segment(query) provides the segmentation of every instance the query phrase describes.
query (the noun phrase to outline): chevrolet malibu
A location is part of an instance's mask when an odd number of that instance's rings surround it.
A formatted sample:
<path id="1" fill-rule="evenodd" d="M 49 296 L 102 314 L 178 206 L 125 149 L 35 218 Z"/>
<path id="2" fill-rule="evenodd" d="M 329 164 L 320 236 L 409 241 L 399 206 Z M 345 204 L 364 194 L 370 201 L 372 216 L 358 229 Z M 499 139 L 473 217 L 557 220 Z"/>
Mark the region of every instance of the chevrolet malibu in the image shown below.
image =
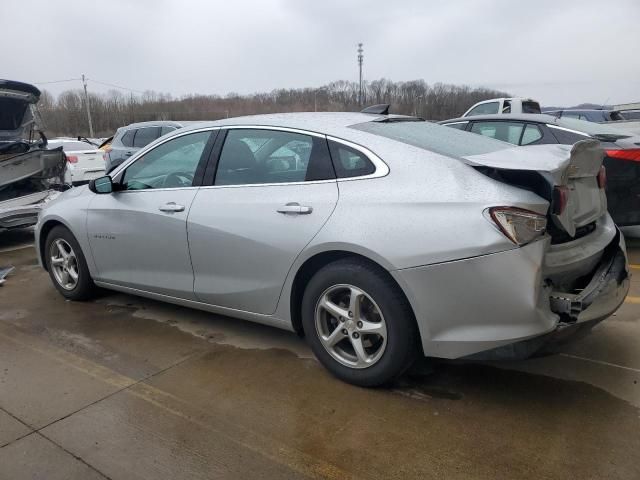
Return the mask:
<path id="1" fill-rule="evenodd" d="M 303 334 L 320 362 L 338 378 L 364 387 L 386 384 L 406 370 L 418 356 L 449 358 L 522 358 L 532 355 L 547 343 L 591 327 L 613 313 L 623 301 L 629 287 L 628 267 L 623 239 L 607 212 L 604 190 L 603 152 L 596 140 L 588 139 L 572 146 L 550 145 L 520 147 L 407 117 L 389 115 L 383 107 L 364 113 L 307 113 L 254 116 L 193 125 L 152 142 L 108 175 L 66 192 L 45 207 L 36 228 L 38 254 L 56 289 L 69 300 L 86 300 L 100 287 L 147 297 L 291 330 Z"/>

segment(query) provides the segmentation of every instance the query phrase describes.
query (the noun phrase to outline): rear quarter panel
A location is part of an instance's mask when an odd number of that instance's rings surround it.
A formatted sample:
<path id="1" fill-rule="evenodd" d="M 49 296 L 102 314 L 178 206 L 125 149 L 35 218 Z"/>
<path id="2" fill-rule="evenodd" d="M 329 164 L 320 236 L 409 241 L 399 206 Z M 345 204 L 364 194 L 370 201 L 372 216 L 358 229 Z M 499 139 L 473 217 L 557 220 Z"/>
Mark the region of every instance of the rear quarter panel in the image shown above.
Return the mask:
<path id="1" fill-rule="evenodd" d="M 299 268 L 306 260 L 319 253 L 338 250 L 351 252 L 367 257 L 390 271 L 457 260 L 511 249 L 515 246 L 482 214 L 488 207 L 508 205 L 545 213 L 549 204 L 536 194 L 495 181 L 479 173 L 461 161 L 395 142 L 387 142 L 394 146 L 386 149 L 381 145 L 374 151 L 389 165 L 390 173 L 382 178 L 338 181 L 339 199 L 335 211 L 322 229 L 299 256 L 290 270 L 276 314 L 281 318 L 289 319 L 289 299 L 293 280 Z"/>

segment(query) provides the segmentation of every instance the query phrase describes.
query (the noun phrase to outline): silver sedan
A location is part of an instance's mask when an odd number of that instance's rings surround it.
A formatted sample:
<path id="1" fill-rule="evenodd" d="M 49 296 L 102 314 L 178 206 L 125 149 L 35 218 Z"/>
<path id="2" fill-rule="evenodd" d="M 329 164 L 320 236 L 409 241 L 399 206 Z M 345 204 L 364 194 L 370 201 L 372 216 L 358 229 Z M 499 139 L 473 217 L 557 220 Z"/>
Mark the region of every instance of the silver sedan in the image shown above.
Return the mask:
<path id="1" fill-rule="evenodd" d="M 363 386 L 384 385 L 405 371 L 418 356 L 449 358 L 519 358 L 529 356 L 560 336 L 588 328 L 612 314 L 623 301 L 630 284 L 623 238 L 607 213 L 601 148 L 592 139 L 570 146 L 547 145 L 517 148 L 505 143 L 410 118 L 377 113 L 302 113 L 247 117 L 193 125 L 156 140 L 106 176 L 66 192 L 43 209 L 36 230 L 39 257 L 58 291 L 69 300 L 88 299 L 98 286 L 296 331 L 305 336 L 319 361 L 340 379 Z"/>

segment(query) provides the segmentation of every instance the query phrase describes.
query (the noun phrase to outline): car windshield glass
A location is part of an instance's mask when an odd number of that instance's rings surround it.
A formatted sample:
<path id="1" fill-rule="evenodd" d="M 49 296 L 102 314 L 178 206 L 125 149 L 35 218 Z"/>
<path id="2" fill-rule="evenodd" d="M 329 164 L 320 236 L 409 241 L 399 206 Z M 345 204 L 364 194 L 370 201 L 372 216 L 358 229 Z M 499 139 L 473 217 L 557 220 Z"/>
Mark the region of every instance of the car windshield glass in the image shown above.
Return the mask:
<path id="1" fill-rule="evenodd" d="M 367 122 L 350 126 L 352 128 L 398 141 L 427 150 L 453 157 L 463 157 L 488 153 L 514 147 L 510 144 L 479 135 L 472 134 L 452 128 L 428 122 L 413 122 L 391 123 Z"/>
<path id="2" fill-rule="evenodd" d="M 602 140 L 606 140 L 628 138 L 630 135 L 614 127 L 572 118 L 563 117 L 556 120 L 556 125 L 589 134 L 595 138 Z"/>

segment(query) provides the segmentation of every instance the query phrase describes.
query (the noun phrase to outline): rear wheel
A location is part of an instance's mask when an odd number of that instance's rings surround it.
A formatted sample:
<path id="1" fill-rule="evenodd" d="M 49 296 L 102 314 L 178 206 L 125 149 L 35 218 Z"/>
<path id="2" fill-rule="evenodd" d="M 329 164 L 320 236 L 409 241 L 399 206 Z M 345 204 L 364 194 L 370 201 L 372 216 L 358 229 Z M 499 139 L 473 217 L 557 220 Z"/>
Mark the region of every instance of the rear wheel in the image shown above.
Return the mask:
<path id="1" fill-rule="evenodd" d="M 306 338 L 319 361 L 337 377 L 347 382 L 362 386 L 375 386 L 387 383 L 403 373 L 412 363 L 418 353 L 415 321 L 412 312 L 404 295 L 384 270 L 357 259 L 346 259 L 334 262 L 319 270 L 312 278 L 305 291 L 302 306 L 302 320 Z"/>
<path id="2" fill-rule="evenodd" d="M 47 269 L 55 287 L 64 297 L 73 300 L 84 300 L 92 297 L 97 289 L 91 278 L 84 255 L 77 241 L 73 235 L 65 226 L 55 226 L 48 235 L 45 244 L 45 258 Z"/>

